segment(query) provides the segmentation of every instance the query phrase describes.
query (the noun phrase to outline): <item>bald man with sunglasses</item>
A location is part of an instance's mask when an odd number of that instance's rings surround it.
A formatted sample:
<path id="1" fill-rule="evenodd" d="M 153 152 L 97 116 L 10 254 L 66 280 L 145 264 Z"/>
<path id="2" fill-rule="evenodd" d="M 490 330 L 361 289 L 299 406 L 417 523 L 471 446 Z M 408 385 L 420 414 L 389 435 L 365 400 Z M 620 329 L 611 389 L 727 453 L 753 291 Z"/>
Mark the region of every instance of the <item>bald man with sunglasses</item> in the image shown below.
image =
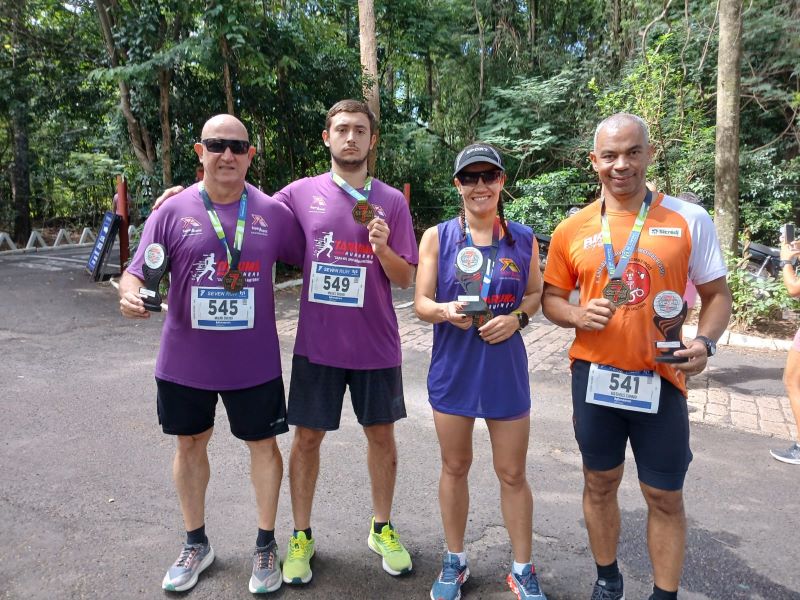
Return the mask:
<path id="1" fill-rule="evenodd" d="M 272 268 L 276 260 L 302 265 L 305 238 L 290 210 L 244 181 L 255 150 L 250 144 L 245 126 L 232 115 L 217 115 L 204 124 L 201 140 L 193 147 L 203 167 L 203 180 L 176 195 L 170 204 L 148 217 L 137 252 L 120 281 L 120 310 L 127 319 L 147 319 L 151 311 L 143 300 L 149 293 L 143 283 L 162 256 L 170 267 L 169 311 L 166 315 L 155 372 L 157 387 L 157 414 L 164 433 L 176 436 L 177 446 L 172 469 L 187 535 L 178 557 L 163 579 L 162 589 L 181 592 L 192 588 L 215 556 L 205 531 L 205 495 L 210 475 L 207 446 L 211 438 L 218 395 L 223 398 L 232 434 L 247 443 L 251 459 L 251 478 L 256 497 L 258 530 L 248 590 L 254 594 L 278 590 L 282 580 L 274 533 L 283 462 L 275 437 L 288 431 L 272 285 Z"/>

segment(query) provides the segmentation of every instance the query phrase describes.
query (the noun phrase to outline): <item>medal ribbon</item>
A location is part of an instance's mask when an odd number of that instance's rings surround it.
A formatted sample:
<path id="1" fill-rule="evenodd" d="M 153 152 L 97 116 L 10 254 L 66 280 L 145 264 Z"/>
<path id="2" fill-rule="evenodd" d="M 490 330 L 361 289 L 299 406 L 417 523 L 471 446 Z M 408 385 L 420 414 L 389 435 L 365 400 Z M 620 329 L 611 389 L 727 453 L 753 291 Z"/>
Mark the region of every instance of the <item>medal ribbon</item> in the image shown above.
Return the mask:
<path id="1" fill-rule="evenodd" d="M 210 198 L 202 182 L 199 187 L 201 197 L 210 219 L 213 228 L 226 250 L 229 271 L 237 271 L 240 260 L 244 234 L 245 221 L 247 206 L 247 194 L 246 187 L 243 191 L 239 201 L 239 209 L 235 232 L 234 245 L 233 249 L 230 248 L 220 221 L 213 206 Z"/>
<path id="2" fill-rule="evenodd" d="M 368 204 L 368 198 L 371 188 L 372 176 L 367 176 L 364 187 L 363 188 L 367 195 L 361 194 L 358 190 L 354 188 L 338 174 L 334 172 L 331 172 L 332 179 L 337 185 L 351 196 L 360 204 Z"/>
<path id="3" fill-rule="evenodd" d="M 486 302 L 488 298 L 490 285 L 492 280 L 494 264 L 499 247 L 499 241 L 500 221 L 498 216 L 494 221 L 492 237 L 492 248 L 483 274 L 482 285 L 480 293 L 480 297 Z M 476 247 L 473 241 L 466 218 L 465 217 L 464 222 L 466 241 L 468 246 Z"/>
<path id="4" fill-rule="evenodd" d="M 608 222 L 605 212 L 606 208 L 604 198 L 601 207 L 601 226 L 606 262 L 606 266 L 610 279 L 615 280 L 620 280 L 638 242 L 639 237 L 647 216 L 652 199 L 652 192 L 648 190 L 627 241 L 622 251 L 618 265 L 614 261 L 614 252 L 612 244 L 610 228 Z"/>

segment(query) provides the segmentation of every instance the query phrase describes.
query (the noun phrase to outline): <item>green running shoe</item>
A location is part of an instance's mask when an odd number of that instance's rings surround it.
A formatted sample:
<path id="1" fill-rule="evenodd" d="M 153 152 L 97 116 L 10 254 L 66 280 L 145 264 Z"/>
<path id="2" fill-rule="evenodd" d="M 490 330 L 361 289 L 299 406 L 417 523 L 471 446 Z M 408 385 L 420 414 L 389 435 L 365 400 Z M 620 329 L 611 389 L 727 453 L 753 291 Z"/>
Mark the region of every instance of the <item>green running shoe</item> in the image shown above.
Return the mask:
<path id="1" fill-rule="evenodd" d="M 304 531 L 298 531 L 290 538 L 286 558 L 282 568 L 283 581 L 288 584 L 306 584 L 312 579 L 312 571 L 310 565 L 310 561 L 314 554 L 315 550 L 315 539 L 307 539 Z"/>
<path id="2" fill-rule="evenodd" d="M 383 558 L 382 565 L 383 569 L 388 573 L 394 576 L 409 573 L 412 569 L 412 562 L 409 554 L 400 541 L 399 536 L 390 523 L 384 526 L 380 534 L 374 533 L 374 524 L 375 520 L 373 516 L 371 523 L 370 530 L 370 534 L 368 538 L 368 547 Z"/>

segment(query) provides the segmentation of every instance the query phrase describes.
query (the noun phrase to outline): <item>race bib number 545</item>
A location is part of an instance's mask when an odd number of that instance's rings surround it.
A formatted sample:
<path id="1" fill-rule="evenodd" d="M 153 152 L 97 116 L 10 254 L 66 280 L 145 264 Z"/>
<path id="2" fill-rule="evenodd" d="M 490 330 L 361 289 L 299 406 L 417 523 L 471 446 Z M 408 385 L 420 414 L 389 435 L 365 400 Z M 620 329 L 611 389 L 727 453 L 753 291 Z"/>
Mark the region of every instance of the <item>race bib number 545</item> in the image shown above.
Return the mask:
<path id="1" fill-rule="evenodd" d="M 249 329 L 254 326 L 254 314 L 255 310 L 254 293 L 254 288 L 247 287 L 237 292 L 231 292 L 222 288 L 200 287 L 192 287 L 191 307 L 192 325 L 193 329 L 204 329 L 222 331 Z"/>

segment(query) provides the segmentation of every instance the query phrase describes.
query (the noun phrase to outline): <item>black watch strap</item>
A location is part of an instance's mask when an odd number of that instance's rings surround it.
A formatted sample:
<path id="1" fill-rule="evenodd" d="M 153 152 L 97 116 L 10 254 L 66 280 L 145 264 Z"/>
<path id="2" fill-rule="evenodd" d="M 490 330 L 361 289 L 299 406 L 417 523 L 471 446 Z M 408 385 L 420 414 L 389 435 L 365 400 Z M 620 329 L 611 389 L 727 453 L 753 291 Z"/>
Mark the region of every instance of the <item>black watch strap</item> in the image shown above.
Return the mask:
<path id="1" fill-rule="evenodd" d="M 519 310 L 515 310 L 514 313 L 517 317 L 519 325 L 520 330 L 525 328 L 529 323 L 529 315 L 525 311 Z"/>
<path id="2" fill-rule="evenodd" d="M 699 335 L 694 339 L 699 340 L 705 344 L 706 348 L 707 356 L 710 357 L 715 355 L 716 351 L 716 342 L 705 336 Z"/>
<path id="3" fill-rule="evenodd" d="M 797 264 L 797 257 L 792 258 L 794 259 L 788 260 L 781 260 L 780 263 L 781 268 L 783 268 L 786 266 L 790 266 L 794 268 L 796 268 Z"/>

